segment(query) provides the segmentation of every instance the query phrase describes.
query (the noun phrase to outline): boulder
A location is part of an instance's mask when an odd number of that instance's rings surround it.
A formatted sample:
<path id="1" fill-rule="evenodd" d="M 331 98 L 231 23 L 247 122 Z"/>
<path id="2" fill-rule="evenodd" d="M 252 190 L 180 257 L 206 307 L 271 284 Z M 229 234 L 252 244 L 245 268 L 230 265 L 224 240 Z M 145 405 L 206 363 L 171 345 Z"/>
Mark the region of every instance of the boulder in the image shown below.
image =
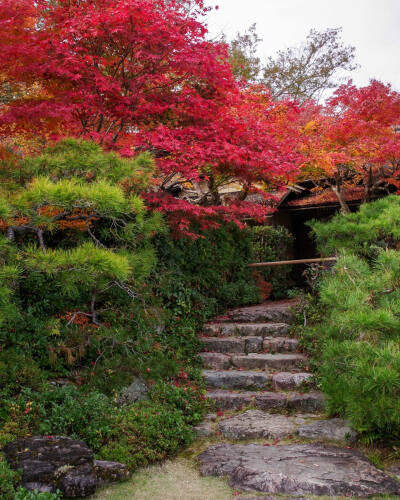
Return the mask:
<path id="1" fill-rule="evenodd" d="M 6 459 L 13 469 L 22 471 L 22 486 L 30 491 L 36 490 L 40 492 L 54 492 L 59 489 L 65 498 L 70 498 L 84 497 L 92 495 L 100 484 L 126 479 L 129 474 L 125 465 L 111 462 L 95 461 L 93 452 L 84 442 L 67 437 L 51 436 L 38 436 L 19 439 L 5 446 L 3 450 Z"/>
<path id="2" fill-rule="evenodd" d="M 358 451 L 319 444 L 307 445 L 302 444 L 275 446 L 265 446 L 258 444 L 241 445 L 219 444 L 209 448 L 199 456 L 203 475 L 225 476 L 229 477 L 231 486 L 240 490 L 282 495 L 348 496 L 361 497 L 384 495 L 400 496 L 400 483 L 374 466 Z"/>
<path id="3" fill-rule="evenodd" d="M 147 399 L 149 388 L 145 381 L 140 377 L 135 377 L 132 382 L 131 385 L 122 389 L 117 399 L 117 403 L 119 406 L 130 405 L 135 403 L 139 401 Z"/>
<path id="4" fill-rule="evenodd" d="M 68 470 L 66 465 L 65 467 L 65 472 L 60 468 L 57 472 L 55 477 L 59 476 L 57 483 L 57 485 L 65 497 L 70 498 L 84 497 L 92 495 L 96 490 L 98 483 L 93 464 L 88 463 L 86 464 L 74 467 Z"/>
<path id="5" fill-rule="evenodd" d="M 123 481 L 129 478 L 130 474 L 128 469 L 126 465 L 121 463 L 101 460 L 94 460 L 94 468 L 98 482 L 98 486 L 110 483 L 118 482 Z"/>

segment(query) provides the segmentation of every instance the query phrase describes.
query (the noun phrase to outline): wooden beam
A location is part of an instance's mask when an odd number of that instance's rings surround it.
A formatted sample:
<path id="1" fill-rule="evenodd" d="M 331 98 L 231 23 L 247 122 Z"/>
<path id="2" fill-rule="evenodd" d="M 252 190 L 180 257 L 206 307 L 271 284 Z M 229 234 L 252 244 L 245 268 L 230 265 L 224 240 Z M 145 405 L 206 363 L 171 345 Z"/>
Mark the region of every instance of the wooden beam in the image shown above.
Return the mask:
<path id="1" fill-rule="evenodd" d="M 309 259 L 293 260 L 281 261 L 256 263 L 250 264 L 247 266 L 253 268 L 256 267 L 274 267 L 284 265 L 308 264 L 316 263 L 333 262 L 337 261 L 337 257 L 331 257 L 329 258 L 321 258 Z"/>

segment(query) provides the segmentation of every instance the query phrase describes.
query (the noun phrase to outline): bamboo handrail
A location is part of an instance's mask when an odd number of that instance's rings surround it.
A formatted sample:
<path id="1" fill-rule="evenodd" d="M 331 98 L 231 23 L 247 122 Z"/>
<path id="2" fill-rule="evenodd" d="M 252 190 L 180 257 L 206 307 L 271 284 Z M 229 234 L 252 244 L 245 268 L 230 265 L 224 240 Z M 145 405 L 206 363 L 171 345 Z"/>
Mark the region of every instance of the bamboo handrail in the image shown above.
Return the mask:
<path id="1" fill-rule="evenodd" d="M 318 258 L 310 259 L 292 260 L 282 261 L 257 263 L 249 264 L 248 267 L 272 267 L 284 265 L 307 264 L 318 263 L 329 262 L 333 262 L 337 261 L 337 257 L 331 257 L 327 258 Z"/>

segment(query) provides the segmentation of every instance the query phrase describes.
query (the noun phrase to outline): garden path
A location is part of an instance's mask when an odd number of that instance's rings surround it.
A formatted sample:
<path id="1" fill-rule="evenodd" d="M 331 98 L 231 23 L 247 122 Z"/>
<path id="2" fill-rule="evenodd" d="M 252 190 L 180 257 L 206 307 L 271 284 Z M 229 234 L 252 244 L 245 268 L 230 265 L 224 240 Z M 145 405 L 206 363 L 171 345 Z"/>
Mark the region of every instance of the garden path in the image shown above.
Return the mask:
<path id="1" fill-rule="evenodd" d="M 293 301 L 281 301 L 231 310 L 225 316 L 205 325 L 202 340 L 204 350 L 201 355 L 203 361 L 208 400 L 215 406 L 216 413 L 208 415 L 203 423 L 197 427 L 198 437 L 203 439 L 206 446 L 198 457 L 201 473 L 206 476 L 228 477 L 231 487 L 240 492 L 250 492 L 246 498 L 270 499 L 277 495 L 287 495 L 291 498 L 307 498 L 311 496 L 346 497 L 364 497 L 385 494 L 400 496 L 400 482 L 373 466 L 360 452 L 352 448 L 357 436 L 344 420 L 327 418 L 324 414 L 325 404 L 323 395 L 314 389 L 313 376 L 309 371 L 307 357 L 300 353 L 298 341 L 291 331 Z M 258 497 L 259 493 L 268 493 L 268 497 Z"/>

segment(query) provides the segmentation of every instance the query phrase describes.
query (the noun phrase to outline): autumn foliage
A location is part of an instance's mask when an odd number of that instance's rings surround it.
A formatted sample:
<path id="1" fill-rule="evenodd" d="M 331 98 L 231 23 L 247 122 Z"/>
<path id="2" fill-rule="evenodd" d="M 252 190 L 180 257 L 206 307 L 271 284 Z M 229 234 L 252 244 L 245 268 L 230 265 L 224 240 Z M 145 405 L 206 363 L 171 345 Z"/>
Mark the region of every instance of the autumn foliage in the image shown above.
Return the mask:
<path id="1" fill-rule="evenodd" d="M 206 11 L 199 0 L 195 11 L 188 15 L 173 2 L 146 0 L 63 0 L 49 4 L 46 0 L 3 0 L 0 11 L 0 28 L 3 35 L 0 44 L 0 74 L 6 74 L 11 88 L 35 86 L 36 91 L 18 94 L 2 108 L 0 123 L 3 136 L 13 134 L 16 130 L 25 130 L 48 139 L 67 135 L 88 137 L 129 157 L 147 149 L 156 156 L 160 176 L 165 177 L 176 173 L 195 183 L 201 178 L 209 181 L 209 194 L 197 204 L 208 207 L 222 205 L 217 193 L 220 185 L 234 178 L 243 188 L 243 198 L 260 183 L 282 185 L 294 177 L 301 160 L 297 150 L 298 132 L 292 125 L 296 104 L 274 103 L 266 87 L 243 88 L 236 81 L 227 60 L 226 45 L 206 40 L 207 29 L 201 18 Z M 247 210 L 235 203 L 223 212 L 237 213 L 240 219 Z M 251 212 L 258 211 L 258 216 L 265 214 L 266 208 L 252 207 Z"/>
<path id="2" fill-rule="evenodd" d="M 363 188 L 365 193 L 357 198 L 368 201 L 375 195 L 388 189 L 388 186 L 399 187 L 400 134 L 397 128 L 400 123 L 400 94 L 378 81 L 371 81 L 369 86 L 358 88 L 350 82 L 338 88 L 334 94 L 327 102 L 325 106 L 317 106 L 311 102 L 305 104 L 301 119 L 305 121 L 302 126 L 302 153 L 305 158 L 302 173 L 303 178 L 313 178 L 322 186 L 332 188 L 341 203 L 345 202 L 346 191 Z"/>
<path id="3" fill-rule="evenodd" d="M 0 8 L 0 71 L 2 87 L 7 89 L 7 96 L 0 109 L 0 143 L 4 144 L 12 136 L 25 145 L 24 151 L 37 150 L 37 145 L 67 136 L 89 138 L 129 158 L 147 150 L 155 156 L 158 170 L 155 188 L 148 197 L 149 203 L 165 212 L 178 229 L 186 231 L 194 218 L 203 221 L 222 218 L 239 223 L 249 217 L 261 218 L 270 210 L 267 205 L 250 205 L 245 201 L 248 194 L 274 190 L 298 178 L 311 178 L 324 181 L 342 201 L 341 192 L 349 186 L 365 185 L 365 200 L 382 188 L 382 177 L 397 185 L 397 159 L 399 155 L 399 140 L 393 126 L 399 123 L 399 94 L 378 81 L 360 90 L 350 83 L 339 88 L 323 107 L 309 100 L 300 105 L 293 100 L 275 101 L 265 86 L 237 81 L 232 73 L 226 44 L 208 40 L 204 16 L 208 10 L 201 0 L 191 2 L 192 10 L 186 10 L 179 1 L 152 0 L 2 0 Z M 176 177 L 179 183 L 189 182 L 198 195 L 195 199 L 176 199 L 169 189 L 170 181 Z M 220 197 L 221 188 L 233 182 L 239 187 L 237 198 Z M 207 185 L 207 190 L 197 188 L 200 182 Z M 36 141 L 35 149 L 29 141 Z"/>

